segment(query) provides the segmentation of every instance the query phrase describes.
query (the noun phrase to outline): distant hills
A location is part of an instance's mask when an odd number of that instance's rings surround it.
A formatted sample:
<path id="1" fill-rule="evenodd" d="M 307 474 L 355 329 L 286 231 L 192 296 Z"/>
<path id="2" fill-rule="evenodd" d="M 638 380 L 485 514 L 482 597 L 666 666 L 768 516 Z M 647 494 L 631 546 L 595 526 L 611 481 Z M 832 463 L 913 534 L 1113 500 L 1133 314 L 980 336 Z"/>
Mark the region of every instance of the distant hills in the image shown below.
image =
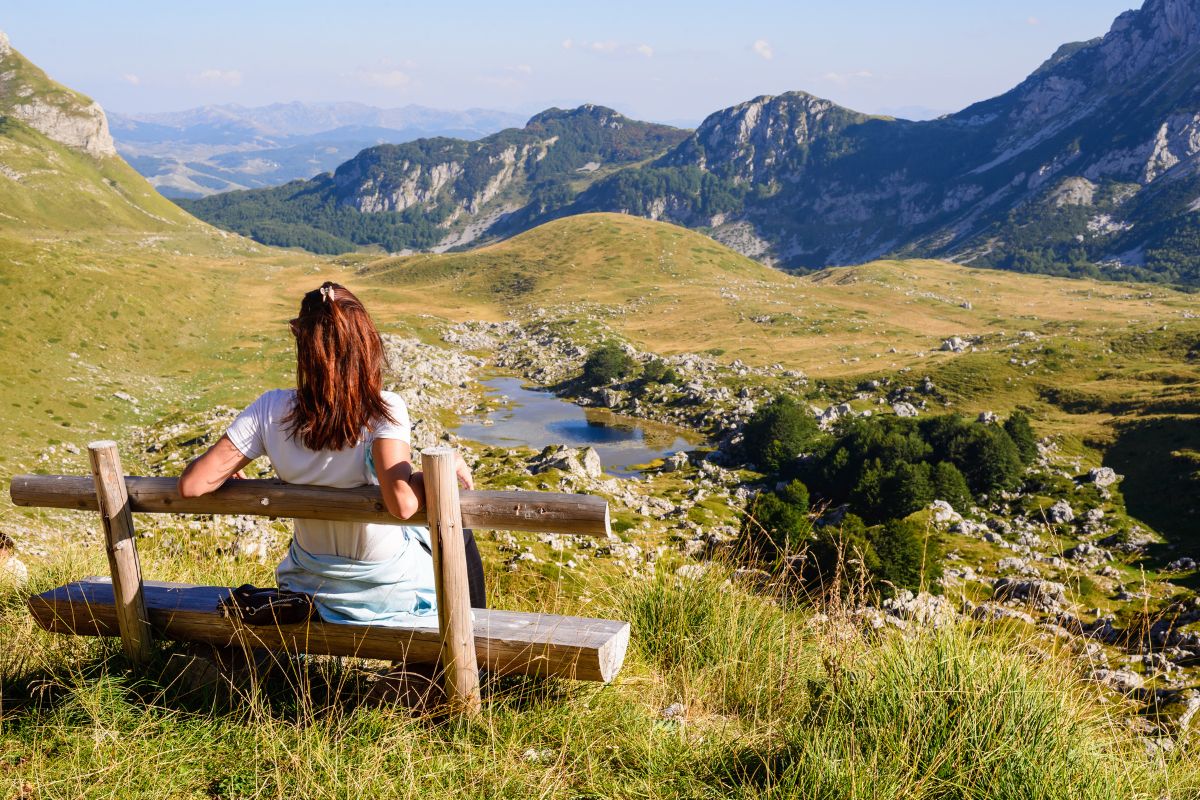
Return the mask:
<path id="1" fill-rule="evenodd" d="M 1064 45 L 1022 83 L 1007 93 L 937 119 L 920 122 L 861 114 L 800 91 L 757 98 L 711 114 L 695 132 L 658 136 L 664 152 L 643 148 L 639 157 L 593 159 L 595 172 L 549 171 L 538 164 L 563 149 L 572 164 L 581 152 L 572 142 L 596 128 L 588 107 L 559 117 L 560 127 L 539 145 L 503 151 L 437 139 L 367 150 L 329 175 L 279 189 L 210 198 L 187 206 L 207 221 L 277 244 L 295 244 L 325 251 L 374 244 L 390 250 L 441 249 L 502 237 L 555 217 L 591 211 L 618 211 L 690 226 L 768 264 L 799 269 L 858 263 L 885 255 L 941 257 L 975 265 L 1066 275 L 1091 275 L 1200 285 L 1200 0 L 1147 0 L 1142 9 L 1121 14 L 1105 37 Z M 616 124 L 635 130 L 646 124 L 612 116 Z"/>
<path id="2" fill-rule="evenodd" d="M 413 105 L 397 108 L 380 108 L 358 103 L 312 103 L 290 102 L 257 107 L 234 105 L 207 106 L 176 112 L 131 115 L 109 114 L 117 150 L 166 196 L 186 198 L 239 189 L 273 186 L 329 171 L 369 146 L 439 136 L 475 139 L 522 122 L 523 116 L 488 109 L 442 110 Z"/>

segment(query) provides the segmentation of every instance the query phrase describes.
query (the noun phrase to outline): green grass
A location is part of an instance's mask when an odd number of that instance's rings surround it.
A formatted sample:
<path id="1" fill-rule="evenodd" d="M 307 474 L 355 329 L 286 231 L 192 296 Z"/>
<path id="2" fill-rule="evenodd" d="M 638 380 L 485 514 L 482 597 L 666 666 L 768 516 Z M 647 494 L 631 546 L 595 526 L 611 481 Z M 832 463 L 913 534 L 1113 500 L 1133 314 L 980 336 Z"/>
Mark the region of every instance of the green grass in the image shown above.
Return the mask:
<path id="1" fill-rule="evenodd" d="M 274 677 L 232 696 L 183 690 L 168 658 L 181 649 L 165 645 L 153 668 L 138 678 L 128 671 L 115 642 L 55 636 L 35 629 L 23 607 L 24 592 L 53 584 L 97 562 L 62 561 L 36 573 L 30 585 L 0 590 L 0 635 L 7 644 L 0 658 L 0 793 L 39 798 L 178 798 L 523 797 L 1138 798 L 1192 796 L 1200 779 L 1187 751 L 1163 761 L 1148 759 L 1116 717 L 1035 642 L 960 628 L 869 641 L 850 631 L 844 618 L 817 619 L 810 610 L 790 610 L 729 583 L 720 567 L 698 580 L 680 580 L 664 569 L 658 578 L 625 585 L 589 611 L 631 620 L 635 632 L 626 668 L 611 686 L 512 678 L 487 681 L 482 718 L 472 722 L 414 719 L 402 709 L 361 703 L 371 664 L 330 659 L 286 663 Z M 151 548 L 147 567 L 170 574 L 224 576 L 236 565 L 193 554 L 172 564 Z M 667 720 L 660 712 L 676 703 L 681 710 Z M 493 597 L 500 604 L 521 605 L 519 598 Z"/>

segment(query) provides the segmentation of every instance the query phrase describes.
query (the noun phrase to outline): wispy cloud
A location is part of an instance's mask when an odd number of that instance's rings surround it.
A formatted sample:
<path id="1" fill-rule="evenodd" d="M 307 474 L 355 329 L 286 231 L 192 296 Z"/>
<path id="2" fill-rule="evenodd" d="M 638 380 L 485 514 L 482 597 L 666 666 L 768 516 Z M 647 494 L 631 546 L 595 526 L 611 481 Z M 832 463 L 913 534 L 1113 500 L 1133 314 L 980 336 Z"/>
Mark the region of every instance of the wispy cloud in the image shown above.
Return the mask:
<path id="1" fill-rule="evenodd" d="M 758 39 L 752 44 L 751 48 L 755 54 L 765 60 L 771 60 L 774 54 L 773 49 L 769 42 L 763 39 Z"/>
<path id="2" fill-rule="evenodd" d="M 561 41 L 561 47 L 566 50 L 575 50 L 608 56 L 638 56 L 649 58 L 654 56 L 654 49 L 649 43 L 628 43 L 611 40 L 596 41 L 567 38 Z"/>
<path id="3" fill-rule="evenodd" d="M 399 88 L 409 85 L 412 79 L 408 73 L 396 68 L 360 68 L 351 73 L 350 77 L 359 83 L 367 86 L 383 88 Z"/>
<path id="4" fill-rule="evenodd" d="M 524 84 L 524 80 L 534 73 L 534 68 L 526 63 L 504 67 L 501 73 L 482 76 L 481 81 L 486 84 L 502 88 L 514 88 Z"/>
<path id="5" fill-rule="evenodd" d="M 140 85 L 141 79 L 138 75 L 131 73 L 126 73 L 121 75 L 121 79 L 127 83 L 135 86 Z"/>
<path id="6" fill-rule="evenodd" d="M 1031 16 L 1026 19 L 1026 24 L 1030 26 L 1035 26 L 1040 25 L 1041 21 L 1037 16 Z"/>
<path id="7" fill-rule="evenodd" d="M 823 75 L 822 79 L 840 86 L 844 86 L 853 81 L 867 80 L 874 77 L 873 72 L 863 69 L 855 71 L 843 73 L 833 72 L 828 72 Z"/>
<path id="8" fill-rule="evenodd" d="M 243 78 L 242 73 L 237 70 L 225 70 L 213 68 L 209 68 L 202 71 L 196 76 L 198 81 L 202 83 L 232 86 L 237 86 L 241 85 Z"/>

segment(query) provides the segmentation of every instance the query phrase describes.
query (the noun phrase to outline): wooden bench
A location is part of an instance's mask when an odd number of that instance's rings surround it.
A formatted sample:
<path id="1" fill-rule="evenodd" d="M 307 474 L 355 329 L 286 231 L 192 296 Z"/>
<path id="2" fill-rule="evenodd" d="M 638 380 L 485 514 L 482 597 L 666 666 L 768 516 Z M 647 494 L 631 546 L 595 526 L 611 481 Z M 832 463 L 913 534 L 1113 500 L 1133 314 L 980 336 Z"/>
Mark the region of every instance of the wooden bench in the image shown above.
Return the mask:
<path id="1" fill-rule="evenodd" d="M 427 511 L 407 522 L 430 526 L 438 606 L 437 623 L 413 628 L 356 626 L 315 621 L 298 625 L 250 626 L 220 614 L 218 604 L 230 588 L 142 580 L 131 513 L 233 514 L 397 524 L 383 504 L 378 487 L 336 489 L 258 480 L 231 481 L 210 495 L 184 499 L 177 492 L 175 478 L 124 477 L 114 442 L 89 444 L 93 476 L 25 475 L 13 477 L 10 492 L 14 505 L 100 511 L 112 578 L 89 577 L 29 598 L 28 604 L 35 621 L 48 631 L 77 635 L 120 636 L 127 656 L 137 665 L 150 658 L 152 637 L 229 646 L 423 663 L 440 662 L 448 700 L 453 709 L 472 715 L 480 709 L 479 666 L 503 674 L 530 674 L 609 682 L 623 663 L 631 629 L 625 621 L 470 608 L 462 527 L 611 536 L 607 503 L 601 498 L 582 495 L 505 491 L 459 491 L 454 471 L 454 451 L 446 446 L 422 451 Z"/>

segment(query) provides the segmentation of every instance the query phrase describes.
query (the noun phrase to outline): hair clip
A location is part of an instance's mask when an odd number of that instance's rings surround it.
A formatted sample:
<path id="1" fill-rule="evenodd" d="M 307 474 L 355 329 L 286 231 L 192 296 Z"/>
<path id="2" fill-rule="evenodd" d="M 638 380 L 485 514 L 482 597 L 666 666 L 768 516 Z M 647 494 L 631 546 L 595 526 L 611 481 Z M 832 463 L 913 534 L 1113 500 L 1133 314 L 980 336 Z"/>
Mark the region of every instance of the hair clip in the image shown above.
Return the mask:
<path id="1" fill-rule="evenodd" d="M 324 301 L 331 303 L 336 299 L 335 294 L 335 288 L 331 285 L 324 285 L 320 287 L 320 292 Z"/>

